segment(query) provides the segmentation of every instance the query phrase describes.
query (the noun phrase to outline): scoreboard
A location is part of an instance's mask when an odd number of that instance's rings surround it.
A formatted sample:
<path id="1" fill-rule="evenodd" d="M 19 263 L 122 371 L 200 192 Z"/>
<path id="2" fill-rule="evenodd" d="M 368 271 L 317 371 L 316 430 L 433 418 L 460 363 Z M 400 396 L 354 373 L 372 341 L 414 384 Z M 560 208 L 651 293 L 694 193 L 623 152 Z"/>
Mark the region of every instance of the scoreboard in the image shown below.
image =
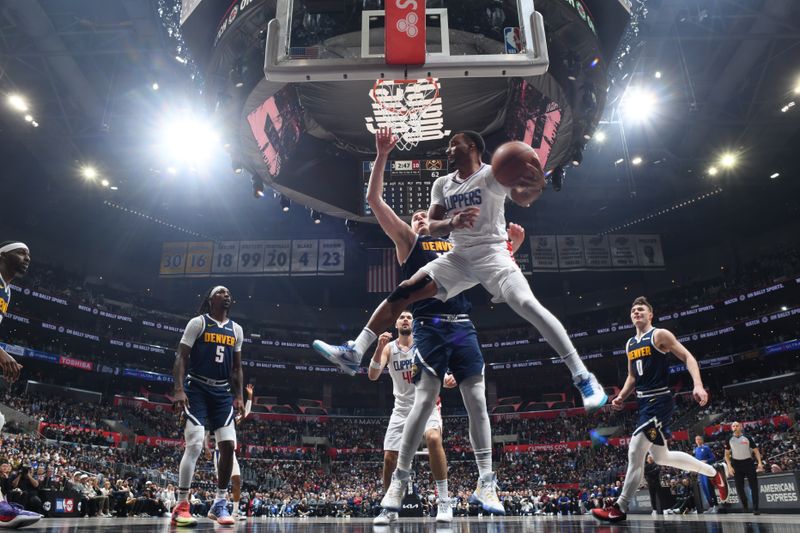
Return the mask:
<path id="1" fill-rule="evenodd" d="M 384 184 L 383 197 L 387 204 L 400 216 L 409 216 L 414 212 L 421 209 L 427 210 L 430 205 L 430 193 L 433 182 L 439 177 L 447 174 L 447 161 L 443 159 L 430 159 L 426 160 L 388 160 L 384 172 Z M 366 193 L 370 175 L 373 167 L 374 161 L 362 161 L 363 207 L 363 216 L 372 216 L 373 214 L 366 200 Z"/>

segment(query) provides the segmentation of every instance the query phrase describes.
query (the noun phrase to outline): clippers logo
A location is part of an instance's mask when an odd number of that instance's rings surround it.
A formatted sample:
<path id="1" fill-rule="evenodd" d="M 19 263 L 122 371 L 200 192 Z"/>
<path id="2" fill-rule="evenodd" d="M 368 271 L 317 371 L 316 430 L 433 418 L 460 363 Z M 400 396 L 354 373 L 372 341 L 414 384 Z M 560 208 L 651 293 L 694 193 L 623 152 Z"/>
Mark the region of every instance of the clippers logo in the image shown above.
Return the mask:
<path id="1" fill-rule="evenodd" d="M 409 12 L 404 19 L 397 20 L 396 26 L 399 31 L 406 34 L 409 38 L 415 38 L 419 31 L 417 26 L 418 18 L 417 14 L 413 12 Z"/>

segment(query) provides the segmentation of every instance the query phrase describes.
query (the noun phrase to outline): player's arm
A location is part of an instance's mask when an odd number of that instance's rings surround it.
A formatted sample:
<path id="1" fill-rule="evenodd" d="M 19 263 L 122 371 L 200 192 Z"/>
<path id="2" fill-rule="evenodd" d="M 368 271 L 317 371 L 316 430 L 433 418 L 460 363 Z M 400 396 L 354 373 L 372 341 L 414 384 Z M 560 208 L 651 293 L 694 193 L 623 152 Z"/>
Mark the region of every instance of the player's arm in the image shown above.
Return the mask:
<path id="1" fill-rule="evenodd" d="M 472 228 L 477 217 L 480 211 L 479 207 L 468 207 L 458 212 L 451 217 L 445 219 L 446 210 L 444 206 L 439 204 L 433 203 L 429 209 L 428 214 L 429 230 L 432 237 L 441 237 L 449 234 L 455 229 Z"/>
<path id="2" fill-rule="evenodd" d="M 731 450 L 729 446 L 729 441 L 725 441 L 725 454 L 724 459 L 727 466 L 729 475 L 734 475 L 735 473 L 734 467 L 732 466 L 731 459 Z"/>
<path id="3" fill-rule="evenodd" d="M 0 370 L 3 376 L 8 382 L 15 382 L 19 377 L 22 366 L 10 355 L 4 349 L 0 348 Z"/>
<path id="4" fill-rule="evenodd" d="M 530 171 L 530 175 L 520 177 L 515 185 L 511 187 L 509 195 L 513 202 L 522 207 L 528 207 L 533 203 L 540 198 L 546 185 L 544 173 L 537 167 L 528 163 L 526 165 Z"/>
<path id="5" fill-rule="evenodd" d="M 245 403 L 244 410 L 244 415 L 245 419 L 251 413 L 254 394 L 254 386 L 250 382 L 245 388 L 247 399 Z"/>
<path id="6" fill-rule="evenodd" d="M 203 331 L 204 327 L 204 323 L 203 318 L 198 316 L 193 318 L 188 322 L 178 346 L 173 369 L 174 388 L 173 389 L 173 407 L 176 413 L 182 413 L 188 406 L 188 399 L 184 390 L 184 382 L 189 362 L 192 347 Z"/>
<path id="7" fill-rule="evenodd" d="M 376 349 L 370 362 L 368 373 L 368 377 L 371 381 L 375 381 L 379 379 L 382 373 L 383 369 L 388 363 L 391 348 L 387 345 L 391 340 L 392 334 L 388 332 L 384 332 L 379 336 Z"/>
<path id="8" fill-rule="evenodd" d="M 243 338 L 244 334 L 240 324 L 234 323 L 235 342 L 230 380 L 231 387 L 234 398 L 234 409 L 239 417 L 244 417 L 243 384 L 242 355 Z"/>
<path id="9" fill-rule="evenodd" d="M 383 200 L 384 180 L 384 171 L 388 157 L 397 142 L 397 138 L 392 132 L 391 128 L 380 128 L 376 133 L 376 145 L 377 153 L 367 187 L 367 201 L 379 224 L 383 230 L 395 244 L 399 261 L 405 260 L 414 244 L 415 236 L 409 225 L 397 216 L 393 209 Z"/>
<path id="10" fill-rule="evenodd" d="M 508 237 L 512 247 L 512 254 L 516 253 L 523 243 L 525 238 L 525 232 L 524 228 L 520 225 L 513 223 L 509 223 L 507 231 Z"/>
<path id="11" fill-rule="evenodd" d="M 750 440 L 752 449 L 757 461 L 757 472 L 763 472 L 764 468 L 760 451 L 757 445 L 753 443 L 752 439 Z"/>
<path id="12" fill-rule="evenodd" d="M 708 394 L 705 390 L 703 385 L 699 367 L 697 361 L 691 353 L 677 339 L 671 331 L 664 329 L 657 329 L 653 336 L 653 342 L 660 351 L 665 352 L 671 352 L 686 365 L 688 371 L 693 381 L 693 396 L 699 405 L 704 406 L 708 403 Z"/>
<path id="13" fill-rule="evenodd" d="M 636 380 L 633 371 L 633 363 L 629 358 L 628 363 L 628 374 L 625 382 L 618 394 L 612 401 L 612 409 L 621 410 L 625 401 L 635 389 Z"/>

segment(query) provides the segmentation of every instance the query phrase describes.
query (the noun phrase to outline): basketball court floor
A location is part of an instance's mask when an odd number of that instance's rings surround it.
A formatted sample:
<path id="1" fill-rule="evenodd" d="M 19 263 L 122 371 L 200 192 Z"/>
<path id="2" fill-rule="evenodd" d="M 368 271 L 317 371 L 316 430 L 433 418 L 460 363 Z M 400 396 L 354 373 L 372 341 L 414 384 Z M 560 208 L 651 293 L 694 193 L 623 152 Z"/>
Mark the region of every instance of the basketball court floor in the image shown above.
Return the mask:
<path id="1" fill-rule="evenodd" d="M 363 533 L 367 532 L 418 533 L 425 532 L 480 533 L 519 532 L 587 532 L 622 533 L 626 532 L 713 533 L 743 532 L 750 533 L 779 533 L 800 532 L 800 515 L 781 514 L 777 515 L 728 514 L 711 516 L 694 515 L 657 518 L 641 515 L 630 516 L 628 521 L 620 524 L 601 524 L 589 516 L 561 517 L 457 518 L 449 525 L 438 525 L 431 519 L 402 519 L 391 526 L 373 526 L 370 519 L 254 519 L 229 527 L 217 525 L 209 520 L 201 520 L 196 527 L 183 529 L 187 531 L 236 531 L 244 533 L 278 532 Z M 24 530 L 65 533 L 74 531 L 89 532 L 164 532 L 180 530 L 171 526 L 168 518 L 62 518 L 44 520 Z"/>

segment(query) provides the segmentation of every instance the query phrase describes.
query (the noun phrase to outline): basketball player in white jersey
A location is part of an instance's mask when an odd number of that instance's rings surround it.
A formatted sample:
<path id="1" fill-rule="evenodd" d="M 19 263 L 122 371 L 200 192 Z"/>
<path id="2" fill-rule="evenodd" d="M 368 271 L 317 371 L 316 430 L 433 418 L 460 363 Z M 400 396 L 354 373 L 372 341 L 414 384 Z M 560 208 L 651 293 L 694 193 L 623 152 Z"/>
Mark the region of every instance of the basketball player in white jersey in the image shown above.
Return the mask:
<path id="1" fill-rule="evenodd" d="M 240 514 L 241 483 L 241 471 L 236 454 L 234 449 L 231 477 L 231 490 L 233 498 L 233 510 L 232 517 L 235 521 L 242 520 L 246 520 L 248 513 Z M 220 452 L 219 446 L 215 444 L 212 451 L 210 437 L 212 432 L 206 431 L 206 459 L 213 459 L 215 472 L 218 476 L 218 465 Z M 252 409 L 252 405 L 254 390 L 253 384 L 248 384 L 245 388 L 247 399 L 244 408 L 244 413 L 240 416 L 235 416 L 235 424 L 240 424 L 244 419 L 248 417 Z"/>
<path id="2" fill-rule="evenodd" d="M 414 382 L 416 349 L 412 335 L 412 327 L 413 317 L 411 312 L 404 310 L 396 322 L 399 337 L 392 342 L 392 333 L 384 332 L 380 337 L 368 371 L 369 380 L 378 381 L 384 367 L 388 368 L 393 385 L 394 404 L 384 441 L 383 486 L 384 491 L 388 490 L 398 459 L 405 423 L 414 404 L 415 388 Z M 436 484 L 439 501 L 436 520 L 440 522 L 449 522 L 452 518 L 452 503 L 449 497 L 447 474 L 447 462 L 442 440 L 443 428 L 439 400 L 427 417 L 424 432 L 424 437 L 428 451 L 431 470 Z M 384 508 L 380 514 L 373 522 L 377 525 L 386 525 L 397 520 L 398 513 Z M 452 375 L 446 374 L 443 385 L 447 388 L 455 387 L 456 383 Z"/>
<path id="3" fill-rule="evenodd" d="M 450 235 L 455 249 L 424 266 L 408 280 L 404 281 L 382 302 L 355 341 L 337 347 L 315 340 L 314 348 L 347 371 L 360 362 L 363 355 L 377 337 L 375 332 L 385 331 L 405 308 L 422 299 L 433 298 L 445 301 L 478 284 L 482 285 L 497 299 L 502 299 L 520 316 L 532 324 L 556 351 L 572 375 L 573 382 L 580 392 L 586 411 L 593 411 L 605 405 L 608 399 L 603 389 L 581 360 L 565 329 L 555 316 L 539 303 L 508 249 L 504 209 L 506 198 L 523 207 L 528 207 L 541 196 L 545 183 L 541 168 L 528 164 L 529 175 L 519 177 L 514 187 L 503 186 L 493 176 L 491 167 L 480 160 L 485 147 L 482 137 L 476 131 L 462 131 L 450 138 L 447 156 L 455 171 L 436 180 L 433 184 L 428 219 L 430 236 Z M 416 429 L 432 407 L 439 393 L 442 382 L 424 373 L 418 384 L 415 407 L 409 419 Z"/>

